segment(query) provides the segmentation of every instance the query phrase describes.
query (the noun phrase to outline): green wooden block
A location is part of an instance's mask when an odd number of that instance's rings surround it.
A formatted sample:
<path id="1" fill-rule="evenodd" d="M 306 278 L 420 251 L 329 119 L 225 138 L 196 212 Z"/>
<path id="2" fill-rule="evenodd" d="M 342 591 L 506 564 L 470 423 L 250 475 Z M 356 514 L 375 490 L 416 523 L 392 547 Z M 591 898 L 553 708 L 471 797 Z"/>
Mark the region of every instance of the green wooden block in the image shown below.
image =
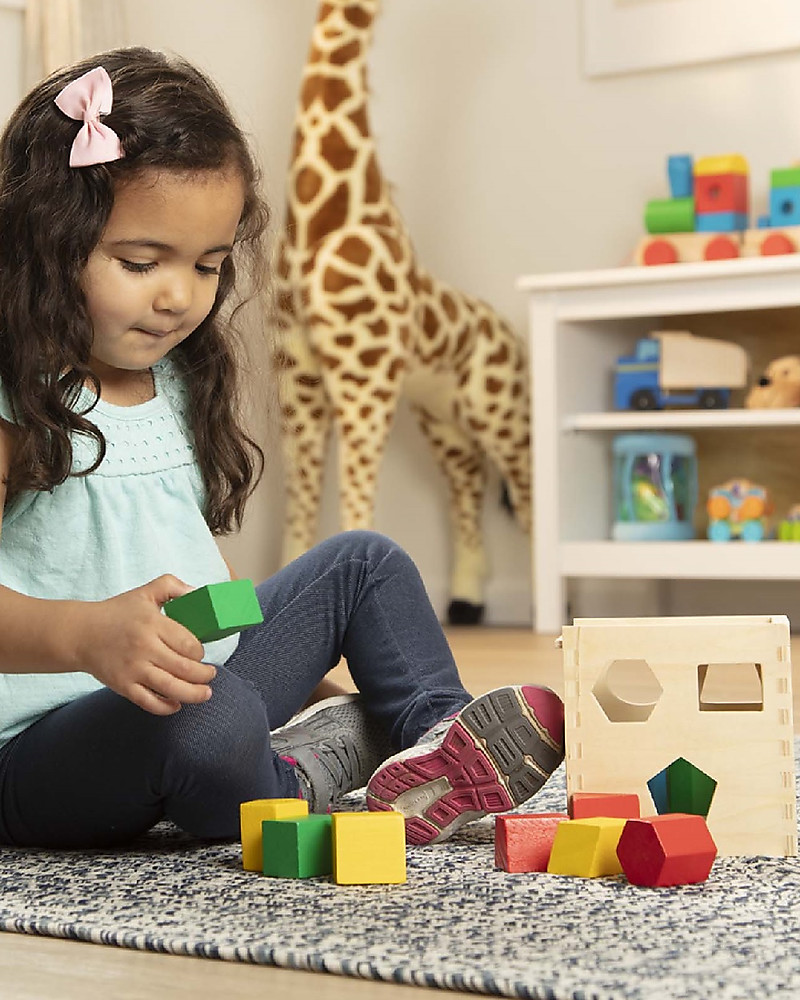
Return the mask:
<path id="1" fill-rule="evenodd" d="M 331 816 L 327 814 L 311 814 L 303 817 L 280 820 L 267 820 L 262 822 L 263 871 L 265 875 L 289 878 L 306 878 L 332 874 L 332 864 Z"/>
<path id="2" fill-rule="evenodd" d="M 262 622 L 263 618 L 253 583 L 248 579 L 238 579 L 203 586 L 164 604 L 164 610 L 167 615 L 185 626 L 203 643 L 220 639 Z"/>
<path id="3" fill-rule="evenodd" d="M 669 811 L 673 813 L 683 813 L 699 815 L 707 817 L 710 809 L 717 782 L 694 765 L 683 758 L 678 758 L 667 767 L 667 794 Z"/>
<path id="4" fill-rule="evenodd" d="M 789 167 L 787 168 L 777 168 L 772 170 L 770 175 L 771 179 L 771 187 L 776 188 L 800 186 L 800 167 Z"/>
<path id="5" fill-rule="evenodd" d="M 645 228 L 649 234 L 661 234 L 687 232 L 694 231 L 695 225 L 694 198 L 690 197 L 661 200 L 652 200 L 647 202 L 645 210 Z"/>

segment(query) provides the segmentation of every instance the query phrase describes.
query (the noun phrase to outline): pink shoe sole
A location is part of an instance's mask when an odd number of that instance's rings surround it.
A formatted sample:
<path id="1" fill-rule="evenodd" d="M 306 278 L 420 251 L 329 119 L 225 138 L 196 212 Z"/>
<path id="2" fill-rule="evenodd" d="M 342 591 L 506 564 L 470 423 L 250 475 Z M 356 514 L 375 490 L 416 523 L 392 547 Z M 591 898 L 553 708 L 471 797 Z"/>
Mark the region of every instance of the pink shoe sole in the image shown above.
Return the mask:
<path id="1" fill-rule="evenodd" d="M 367 785 L 367 802 L 369 810 L 397 810 L 405 816 L 407 841 L 413 844 L 427 844 L 446 839 L 462 825 L 487 814 L 507 811 L 526 801 L 539 790 L 564 757 L 563 703 L 550 689 L 533 686 L 512 686 L 497 689 L 475 699 L 455 716 L 440 745 L 419 744 L 389 758 L 374 774 Z"/>

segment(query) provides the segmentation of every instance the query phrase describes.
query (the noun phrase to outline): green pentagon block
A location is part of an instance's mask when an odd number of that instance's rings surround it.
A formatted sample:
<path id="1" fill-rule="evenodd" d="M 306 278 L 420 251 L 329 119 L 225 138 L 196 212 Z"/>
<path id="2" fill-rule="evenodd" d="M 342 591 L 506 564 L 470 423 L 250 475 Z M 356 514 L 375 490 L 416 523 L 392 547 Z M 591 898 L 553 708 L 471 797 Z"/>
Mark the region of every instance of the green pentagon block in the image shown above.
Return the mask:
<path id="1" fill-rule="evenodd" d="M 669 809 L 670 813 L 680 813 L 693 814 L 707 817 L 710 809 L 717 783 L 714 779 L 683 758 L 678 758 L 667 767 L 667 789 Z"/>
<path id="2" fill-rule="evenodd" d="M 163 612 L 186 627 L 203 643 L 217 640 L 262 622 L 263 618 L 253 583 L 248 579 L 238 579 L 203 586 L 165 603 Z"/>
<path id="3" fill-rule="evenodd" d="M 771 171 L 771 187 L 776 188 L 800 186 L 800 167 L 789 167 L 787 168 L 776 168 Z"/>
<path id="4" fill-rule="evenodd" d="M 263 873 L 268 876 L 291 878 L 306 878 L 332 874 L 332 861 L 331 818 L 330 814 L 311 814 L 303 817 L 280 820 L 264 820 L 262 824 Z"/>

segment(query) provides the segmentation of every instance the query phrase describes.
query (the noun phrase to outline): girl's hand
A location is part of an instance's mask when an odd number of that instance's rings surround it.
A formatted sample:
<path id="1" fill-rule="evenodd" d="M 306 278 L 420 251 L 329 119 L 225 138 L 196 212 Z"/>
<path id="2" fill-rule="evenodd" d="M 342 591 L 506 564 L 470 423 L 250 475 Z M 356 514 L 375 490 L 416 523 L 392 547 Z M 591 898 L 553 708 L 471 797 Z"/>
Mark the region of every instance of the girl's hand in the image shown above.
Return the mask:
<path id="1" fill-rule="evenodd" d="M 204 647 L 190 631 L 160 612 L 164 602 L 192 591 L 190 587 L 172 575 L 164 575 L 147 584 L 103 601 L 77 603 L 78 614 L 71 617 L 75 669 L 87 671 L 108 687 L 148 712 L 163 716 L 174 714 L 185 704 L 203 703 L 212 696 L 208 683 L 217 675 L 214 666 L 201 662 Z"/>

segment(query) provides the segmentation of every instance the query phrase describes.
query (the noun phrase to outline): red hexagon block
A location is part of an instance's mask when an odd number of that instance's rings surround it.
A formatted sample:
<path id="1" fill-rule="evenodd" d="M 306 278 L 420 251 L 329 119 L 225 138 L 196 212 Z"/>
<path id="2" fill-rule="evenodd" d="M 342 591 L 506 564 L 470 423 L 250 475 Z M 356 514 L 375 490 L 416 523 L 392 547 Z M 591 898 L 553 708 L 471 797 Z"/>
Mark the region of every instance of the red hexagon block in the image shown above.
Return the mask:
<path id="1" fill-rule="evenodd" d="M 625 875 L 632 884 L 643 886 L 671 886 L 701 882 L 707 879 L 718 850 L 709 832 L 704 816 L 675 813 L 641 819 L 628 820 L 618 843 L 617 854 Z"/>
<path id="2" fill-rule="evenodd" d="M 495 866 L 507 872 L 514 873 L 539 871 L 546 872 L 557 827 L 559 823 L 569 818 L 566 814 L 550 813 L 548 814 L 507 814 L 497 816 L 495 826 Z"/>

